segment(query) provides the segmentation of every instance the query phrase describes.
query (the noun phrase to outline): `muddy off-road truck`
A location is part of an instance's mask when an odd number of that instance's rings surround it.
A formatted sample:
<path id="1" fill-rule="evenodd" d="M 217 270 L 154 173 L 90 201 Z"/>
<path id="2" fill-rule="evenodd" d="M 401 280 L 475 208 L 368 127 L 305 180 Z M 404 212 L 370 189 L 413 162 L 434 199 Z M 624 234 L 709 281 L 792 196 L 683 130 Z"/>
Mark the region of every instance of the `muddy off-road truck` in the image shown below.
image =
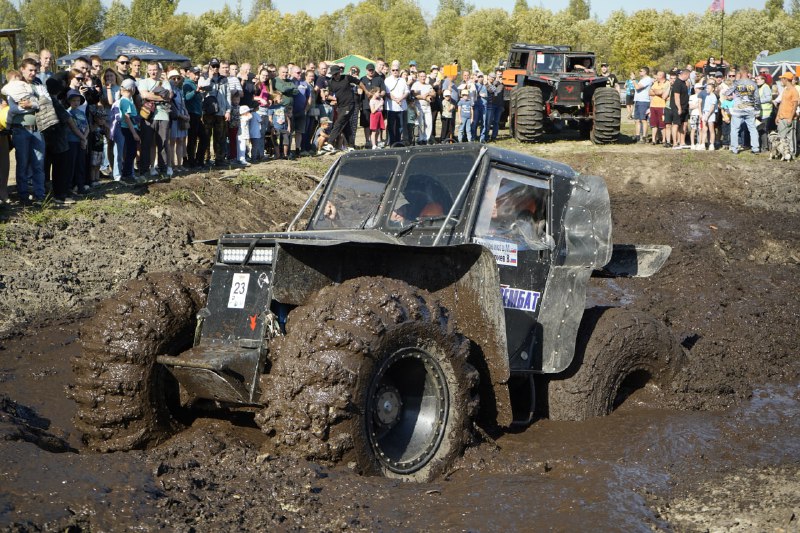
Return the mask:
<path id="1" fill-rule="evenodd" d="M 684 354 L 666 326 L 646 314 L 614 308 L 585 308 L 589 276 L 648 276 L 659 270 L 669 254 L 668 246 L 612 246 L 609 196 L 602 178 L 579 174 L 566 165 L 483 145 L 458 144 L 348 153 L 333 165 L 284 233 L 227 234 L 218 239 L 210 283 L 200 274 L 156 274 L 127 283 L 116 297 L 104 302 L 80 333 L 84 351 L 74 360 L 75 382 L 68 391 L 78 405 L 75 422 L 89 448 L 101 451 L 125 450 L 159 443 L 200 407 L 249 410 L 278 451 L 326 463 L 346 460 L 360 471 L 411 480 L 430 480 L 448 467 L 481 428 L 504 428 L 533 421 L 535 409 L 553 419 L 578 420 L 609 413 L 622 391 L 648 382 L 669 383 Z"/>
<path id="2" fill-rule="evenodd" d="M 616 88 L 607 87 L 607 78 L 596 73 L 595 56 L 592 52 L 575 52 L 567 45 L 546 45 L 517 43 L 512 46 L 504 66 L 503 77 L 507 122 L 513 137 L 522 142 L 532 142 L 537 140 L 546 132 L 556 132 L 566 127 L 577 127 L 583 137 L 597 144 L 616 143 L 620 132 L 620 98 Z"/>

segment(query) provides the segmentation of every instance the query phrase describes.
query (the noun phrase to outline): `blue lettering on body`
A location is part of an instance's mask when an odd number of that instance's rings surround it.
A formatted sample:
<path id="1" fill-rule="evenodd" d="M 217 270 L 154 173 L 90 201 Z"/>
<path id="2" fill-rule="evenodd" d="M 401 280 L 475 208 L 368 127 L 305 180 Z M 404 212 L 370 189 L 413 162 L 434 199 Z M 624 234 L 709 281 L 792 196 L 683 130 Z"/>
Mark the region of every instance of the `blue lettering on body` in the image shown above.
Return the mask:
<path id="1" fill-rule="evenodd" d="M 530 291 L 521 289 L 511 288 L 508 286 L 500 286 L 503 308 L 515 309 L 532 312 L 536 311 L 541 294 L 539 291 Z"/>

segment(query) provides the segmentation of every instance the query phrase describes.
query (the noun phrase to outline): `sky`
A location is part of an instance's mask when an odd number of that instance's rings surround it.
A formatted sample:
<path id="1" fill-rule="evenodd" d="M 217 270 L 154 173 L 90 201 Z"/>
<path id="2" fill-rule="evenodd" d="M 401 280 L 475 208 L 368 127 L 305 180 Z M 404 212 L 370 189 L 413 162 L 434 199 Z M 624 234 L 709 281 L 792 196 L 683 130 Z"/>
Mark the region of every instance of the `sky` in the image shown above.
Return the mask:
<path id="1" fill-rule="evenodd" d="M 296 12 L 302 10 L 315 17 L 327 12 L 331 12 L 344 7 L 349 3 L 358 3 L 357 0 L 273 0 L 273 6 L 281 12 Z M 623 9 L 629 13 L 637 10 L 651 8 L 660 10 L 665 8 L 664 0 L 620 0 L 613 2 L 601 2 L 596 0 L 590 2 L 592 14 L 604 21 L 613 10 Z M 197 15 L 212 9 L 218 10 L 225 2 L 221 0 L 180 0 L 178 12 L 185 12 Z M 711 4 L 711 0 L 671 0 L 665 4 L 674 12 L 681 13 L 705 11 Z M 727 12 L 740 9 L 751 8 L 762 9 L 766 0 L 727 0 L 724 7 Z M 501 8 L 511 11 L 514 5 L 514 0 L 467 0 L 477 8 Z M 528 0 L 528 6 L 533 7 L 541 6 L 556 11 L 566 8 L 569 0 Z M 418 0 L 424 12 L 432 16 L 438 4 L 438 0 Z M 252 0 L 241 0 L 242 10 L 245 15 L 249 13 Z M 238 0 L 227 0 L 228 5 L 235 7 Z M 103 2 L 109 4 L 110 0 Z"/>

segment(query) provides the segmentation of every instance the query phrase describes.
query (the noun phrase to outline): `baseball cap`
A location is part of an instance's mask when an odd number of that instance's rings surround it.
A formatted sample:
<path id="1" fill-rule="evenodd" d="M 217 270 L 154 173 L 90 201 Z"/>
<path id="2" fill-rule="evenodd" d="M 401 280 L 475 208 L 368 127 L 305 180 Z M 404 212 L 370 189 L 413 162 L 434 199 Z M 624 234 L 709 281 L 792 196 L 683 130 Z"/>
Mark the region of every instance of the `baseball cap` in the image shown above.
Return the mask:
<path id="1" fill-rule="evenodd" d="M 195 74 L 199 74 L 203 71 L 202 70 L 200 67 L 196 66 L 191 68 L 190 67 L 189 71 Z"/>
<path id="2" fill-rule="evenodd" d="M 601 67 L 606 66 L 606 67 L 609 66 L 607 62 L 602 62 L 600 65 Z"/>
<path id="3" fill-rule="evenodd" d="M 410 62 L 409 60 L 409 66 L 417 66 L 417 62 L 415 60 L 411 60 Z"/>
<path id="4" fill-rule="evenodd" d="M 439 70 L 439 67 L 436 65 L 431 65 L 430 70 Z"/>
<path id="5" fill-rule="evenodd" d="M 175 69 L 171 69 L 167 75 L 167 78 L 170 79 L 174 77 L 179 77 L 181 76 L 179 72 Z"/>
<path id="6" fill-rule="evenodd" d="M 240 106 L 239 110 L 239 114 L 242 115 L 244 115 L 251 112 L 251 109 L 247 106 Z"/>
<path id="7" fill-rule="evenodd" d="M 135 89 L 136 85 L 135 81 L 133 79 L 127 78 L 121 82 L 121 87 L 124 89 L 131 91 Z"/>
<path id="8" fill-rule="evenodd" d="M 793 81 L 795 77 L 793 73 L 789 71 L 787 71 L 780 76 L 780 78 L 790 80 L 788 81 Z"/>
<path id="9" fill-rule="evenodd" d="M 375 69 L 375 65 L 372 63 L 368 63 L 365 68 L 367 70 L 373 70 Z"/>
<path id="10" fill-rule="evenodd" d="M 220 61 L 218 58 L 214 57 L 209 61 L 209 65 L 211 66 L 218 67 L 220 66 Z"/>
<path id="11" fill-rule="evenodd" d="M 469 96 L 469 90 L 462 90 L 460 94 L 463 96 Z"/>
<path id="12" fill-rule="evenodd" d="M 320 118 L 320 123 L 322 124 L 326 123 L 330 123 L 330 119 L 327 117 L 324 117 Z"/>
<path id="13" fill-rule="evenodd" d="M 341 72 L 341 68 L 339 65 L 335 64 L 330 66 L 329 71 L 332 74 L 330 75 L 336 74 Z"/>

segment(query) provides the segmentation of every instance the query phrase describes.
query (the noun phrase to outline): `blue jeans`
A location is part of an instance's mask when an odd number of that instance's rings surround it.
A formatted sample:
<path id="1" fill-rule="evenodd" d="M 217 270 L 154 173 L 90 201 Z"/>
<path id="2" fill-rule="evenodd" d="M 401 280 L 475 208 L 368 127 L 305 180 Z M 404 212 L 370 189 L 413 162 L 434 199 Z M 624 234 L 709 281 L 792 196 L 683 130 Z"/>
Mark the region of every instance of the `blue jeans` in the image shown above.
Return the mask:
<path id="1" fill-rule="evenodd" d="M 114 159 L 113 170 L 113 179 L 118 182 L 122 176 L 122 171 L 124 156 L 124 144 L 125 140 L 122 131 L 123 127 L 119 127 L 117 132 L 113 139 L 113 155 Z"/>
<path id="2" fill-rule="evenodd" d="M 36 200 L 44 200 L 45 194 L 44 155 L 45 147 L 41 132 L 32 132 L 22 127 L 13 126 L 12 137 L 16 158 L 16 178 L 19 196 L 21 200 L 26 201 L 31 191 Z M 28 190 L 29 180 L 32 184 L 32 191 Z"/>
<path id="3" fill-rule="evenodd" d="M 487 109 L 487 128 L 490 133 L 490 140 L 494 142 L 497 138 L 499 130 L 500 119 L 502 114 L 503 108 L 498 106 L 490 105 Z"/>
<path id="4" fill-rule="evenodd" d="M 480 137 L 480 142 L 486 142 L 486 108 L 482 105 L 475 105 L 473 108 L 473 115 L 471 127 L 472 139 L 477 139 L 478 135 L 477 131 L 479 126 L 481 128 Z"/>
<path id="5" fill-rule="evenodd" d="M 739 151 L 739 131 L 743 122 L 747 126 L 750 137 L 751 150 L 756 153 L 759 152 L 759 138 L 755 123 L 755 115 L 753 114 L 742 115 L 738 114 L 732 114 L 731 121 L 730 150 L 734 152 Z"/>
<path id="6" fill-rule="evenodd" d="M 471 126 L 473 121 L 469 118 L 462 118 L 462 122 L 459 126 L 458 137 L 458 142 L 465 142 L 464 137 L 466 137 L 466 141 L 471 142 L 473 139 L 472 128 Z"/>

